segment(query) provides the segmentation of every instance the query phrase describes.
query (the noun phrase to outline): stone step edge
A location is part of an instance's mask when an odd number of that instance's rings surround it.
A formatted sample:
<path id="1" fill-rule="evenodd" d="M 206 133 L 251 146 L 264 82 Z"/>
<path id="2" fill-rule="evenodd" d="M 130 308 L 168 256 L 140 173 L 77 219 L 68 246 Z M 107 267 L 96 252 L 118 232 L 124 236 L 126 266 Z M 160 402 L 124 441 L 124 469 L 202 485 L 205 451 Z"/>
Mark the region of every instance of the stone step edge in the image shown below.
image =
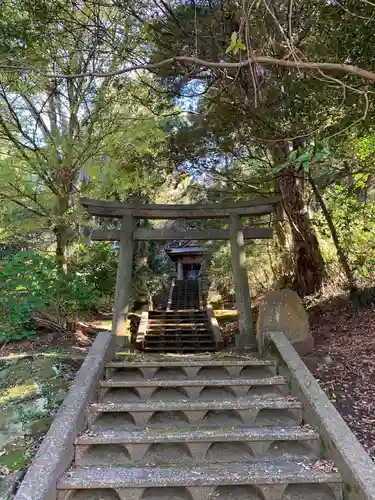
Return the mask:
<path id="1" fill-rule="evenodd" d="M 342 479 L 340 474 L 336 472 L 327 472 L 313 469 L 313 462 L 303 461 L 296 462 L 288 461 L 288 463 L 269 463 L 238 465 L 240 464 L 225 464 L 221 467 L 214 467 L 213 463 L 206 466 L 182 467 L 80 467 L 69 470 L 58 480 L 57 489 L 76 489 L 162 487 L 178 486 L 239 485 L 284 484 L 341 483 Z"/>
<path id="2" fill-rule="evenodd" d="M 202 386 L 207 387 L 242 386 L 262 386 L 287 385 L 287 380 L 283 377 L 277 376 L 273 377 L 269 377 L 260 379 L 241 379 L 237 378 L 219 379 L 191 379 L 173 380 L 153 379 L 121 381 L 109 379 L 100 381 L 99 384 L 102 387 L 108 388 L 158 387 L 198 387 Z"/>
<path id="3" fill-rule="evenodd" d="M 166 341 L 170 340 L 172 341 L 177 340 L 189 342 L 195 341 L 199 341 L 206 342 L 212 338 L 212 333 L 207 331 L 205 332 L 198 332 L 184 333 L 182 334 L 178 332 L 173 332 L 164 334 L 163 332 L 157 332 L 155 331 L 151 332 L 147 331 L 144 335 L 151 340 L 157 340 L 162 338 Z"/>
<path id="4" fill-rule="evenodd" d="M 123 411 L 128 412 L 140 411 L 145 412 L 168 411 L 207 411 L 234 410 L 261 409 L 265 408 L 270 409 L 302 409 L 302 405 L 299 401 L 294 401 L 279 397 L 273 398 L 254 398 L 250 400 L 237 399 L 233 400 L 199 402 L 200 401 L 168 401 L 164 402 L 160 401 L 126 403 L 93 403 L 88 406 L 88 411 L 101 412 Z"/>
<path id="5" fill-rule="evenodd" d="M 179 322 L 175 323 L 161 323 L 157 322 L 149 321 L 148 325 L 148 329 L 156 327 L 155 328 L 169 327 L 164 329 L 169 329 L 173 330 L 178 329 L 184 330 L 185 329 L 192 329 L 196 328 L 201 330 L 207 328 L 205 327 L 209 326 L 209 322 L 197 322 L 183 323 Z"/>
<path id="6" fill-rule="evenodd" d="M 217 347 L 215 343 L 211 346 L 193 346 L 195 345 L 187 346 L 183 346 L 181 345 L 174 347 L 157 344 L 149 346 L 147 345 L 143 346 L 141 350 L 147 354 L 169 353 L 174 354 L 188 354 L 203 353 L 212 352 L 212 353 L 217 351 Z"/>
<path id="7" fill-rule="evenodd" d="M 218 428 L 214 430 L 201 429 L 192 431 L 186 430 L 177 433 L 175 429 L 163 429 L 163 433 L 157 430 L 149 429 L 146 431 L 133 431 L 117 430 L 99 431 L 95 432 L 89 430 L 84 434 L 77 438 L 75 442 L 76 445 L 107 444 L 142 443 L 164 443 L 187 442 L 213 442 L 226 441 L 230 442 L 239 441 L 311 441 L 320 439 L 319 435 L 314 429 L 303 426 L 290 426 L 290 428 L 286 427 L 265 427 L 255 428 L 248 427 L 225 429 Z"/>
<path id="8" fill-rule="evenodd" d="M 195 336 L 202 338 L 202 336 L 213 335 L 207 328 L 199 329 L 188 329 L 190 330 L 184 329 L 162 329 L 164 328 L 156 329 L 151 329 L 147 328 L 147 335 L 152 335 L 157 336 L 161 335 L 172 336 L 183 336 L 187 338 Z"/>
<path id="9" fill-rule="evenodd" d="M 276 362 L 268 360 L 249 359 L 239 360 L 209 360 L 200 359 L 200 360 L 156 361 L 113 361 L 106 363 L 106 368 L 129 368 L 148 367 L 152 368 L 175 367 L 184 367 L 197 366 L 201 367 L 212 366 L 218 367 L 229 366 L 259 367 L 266 366 L 276 366 Z"/>

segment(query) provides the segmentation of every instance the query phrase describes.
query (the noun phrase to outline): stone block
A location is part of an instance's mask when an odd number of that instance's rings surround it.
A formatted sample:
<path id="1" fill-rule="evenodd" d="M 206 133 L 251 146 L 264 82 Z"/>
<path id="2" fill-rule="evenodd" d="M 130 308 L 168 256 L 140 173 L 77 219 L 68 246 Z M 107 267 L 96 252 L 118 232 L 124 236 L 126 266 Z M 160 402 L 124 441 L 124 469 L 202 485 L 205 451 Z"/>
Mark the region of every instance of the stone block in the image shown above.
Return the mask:
<path id="1" fill-rule="evenodd" d="M 265 333 L 269 332 L 283 332 L 300 355 L 305 355 L 311 352 L 314 347 L 314 340 L 309 330 L 308 316 L 297 293 L 288 289 L 285 289 L 277 291 L 273 291 L 264 296 L 261 300 L 259 306 L 259 311 L 257 323 L 257 335 L 258 345 L 262 347 Z"/>

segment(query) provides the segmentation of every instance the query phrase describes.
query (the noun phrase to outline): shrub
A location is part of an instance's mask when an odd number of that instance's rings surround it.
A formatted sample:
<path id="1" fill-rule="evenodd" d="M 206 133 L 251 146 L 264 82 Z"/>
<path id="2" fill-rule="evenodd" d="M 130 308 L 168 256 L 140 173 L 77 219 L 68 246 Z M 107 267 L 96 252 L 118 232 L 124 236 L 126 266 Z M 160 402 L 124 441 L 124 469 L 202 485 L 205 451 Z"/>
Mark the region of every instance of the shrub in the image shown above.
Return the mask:
<path id="1" fill-rule="evenodd" d="M 117 252 L 113 244 L 109 243 L 97 242 L 88 246 L 81 245 L 77 248 L 75 256 L 76 262 L 76 268 L 79 273 L 85 276 L 86 281 L 95 287 L 102 297 L 114 299 L 114 295 L 116 283 L 117 265 Z"/>
<path id="2" fill-rule="evenodd" d="M 74 258 L 76 269 L 84 276 L 87 282 L 93 285 L 100 295 L 100 304 L 106 304 L 108 308 L 113 305 L 116 285 L 117 265 L 117 248 L 111 243 L 96 242 L 88 246 L 81 245 L 77 247 Z M 168 273 L 168 259 L 163 248 L 151 241 L 147 246 L 147 264 L 145 264 L 145 249 L 138 241 L 134 246 L 134 252 L 132 262 L 132 286 L 129 303 L 130 306 L 138 301 L 145 301 L 159 293 L 167 281 Z"/>
<path id="3" fill-rule="evenodd" d="M 75 321 L 79 312 L 85 309 L 91 309 L 98 300 L 98 294 L 93 285 L 89 284 L 85 277 L 75 272 L 64 274 L 52 258 L 38 253 L 26 252 L 19 252 L 8 260 L 0 273 L 0 341 L 24 339 L 32 336 L 37 326 L 60 331 L 66 331 Z"/>

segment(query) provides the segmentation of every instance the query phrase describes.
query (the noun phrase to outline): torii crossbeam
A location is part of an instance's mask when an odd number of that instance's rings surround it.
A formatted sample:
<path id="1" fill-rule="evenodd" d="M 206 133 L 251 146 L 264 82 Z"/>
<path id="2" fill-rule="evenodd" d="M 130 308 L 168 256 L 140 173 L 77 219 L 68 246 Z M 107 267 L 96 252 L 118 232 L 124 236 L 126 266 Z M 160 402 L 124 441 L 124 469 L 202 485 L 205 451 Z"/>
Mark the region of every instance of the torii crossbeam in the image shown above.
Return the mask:
<path id="1" fill-rule="evenodd" d="M 183 239 L 206 240 L 230 240 L 232 255 L 232 265 L 235 287 L 236 305 L 239 315 L 239 334 L 236 338 L 236 348 L 252 348 L 256 346 L 256 339 L 252 321 L 251 303 L 245 257 L 244 244 L 244 239 L 272 238 L 273 232 L 271 228 L 265 227 L 242 227 L 241 216 L 259 216 L 273 212 L 276 204 L 281 201 L 280 197 L 270 197 L 254 200 L 226 203 L 191 204 L 181 205 L 137 204 L 103 200 L 81 199 L 80 202 L 90 215 L 103 217 L 122 218 L 121 230 L 95 230 L 92 234 L 92 240 L 108 241 L 119 241 L 119 251 L 115 302 L 112 331 L 122 340 L 122 344 L 130 344 L 129 338 L 125 338 L 126 334 L 125 322 L 127 316 L 132 274 L 133 240 L 154 240 L 163 241 Z M 229 220 L 229 229 L 180 230 L 164 229 L 143 229 L 135 228 L 135 219 L 210 219 L 221 218 Z"/>

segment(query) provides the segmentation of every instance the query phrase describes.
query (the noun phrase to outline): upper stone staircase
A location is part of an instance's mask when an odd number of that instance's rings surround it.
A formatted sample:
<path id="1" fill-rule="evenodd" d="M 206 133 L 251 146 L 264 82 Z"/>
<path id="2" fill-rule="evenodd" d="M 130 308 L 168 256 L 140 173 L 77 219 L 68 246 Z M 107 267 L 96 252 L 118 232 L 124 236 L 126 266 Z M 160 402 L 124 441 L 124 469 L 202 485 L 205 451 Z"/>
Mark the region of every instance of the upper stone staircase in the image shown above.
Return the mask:
<path id="1" fill-rule="evenodd" d="M 199 310 L 200 306 L 201 296 L 199 288 L 199 280 L 176 280 L 172 286 L 172 291 L 170 304 L 167 305 L 170 310 Z"/>
<path id="2" fill-rule="evenodd" d="M 201 308 L 202 296 L 198 280 L 177 280 L 172 285 L 166 310 L 148 311 L 146 330 L 137 336 L 137 348 L 146 352 L 167 352 L 194 353 L 215 351 L 217 347 L 206 312 Z"/>
<path id="3" fill-rule="evenodd" d="M 188 353 L 214 351 L 216 350 L 216 344 L 210 329 L 207 317 L 205 311 L 193 310 L 185 311 L 150 311 L 148 315 L 148 325 L 141 349 L 147 352 L 173 352 Z"/>

